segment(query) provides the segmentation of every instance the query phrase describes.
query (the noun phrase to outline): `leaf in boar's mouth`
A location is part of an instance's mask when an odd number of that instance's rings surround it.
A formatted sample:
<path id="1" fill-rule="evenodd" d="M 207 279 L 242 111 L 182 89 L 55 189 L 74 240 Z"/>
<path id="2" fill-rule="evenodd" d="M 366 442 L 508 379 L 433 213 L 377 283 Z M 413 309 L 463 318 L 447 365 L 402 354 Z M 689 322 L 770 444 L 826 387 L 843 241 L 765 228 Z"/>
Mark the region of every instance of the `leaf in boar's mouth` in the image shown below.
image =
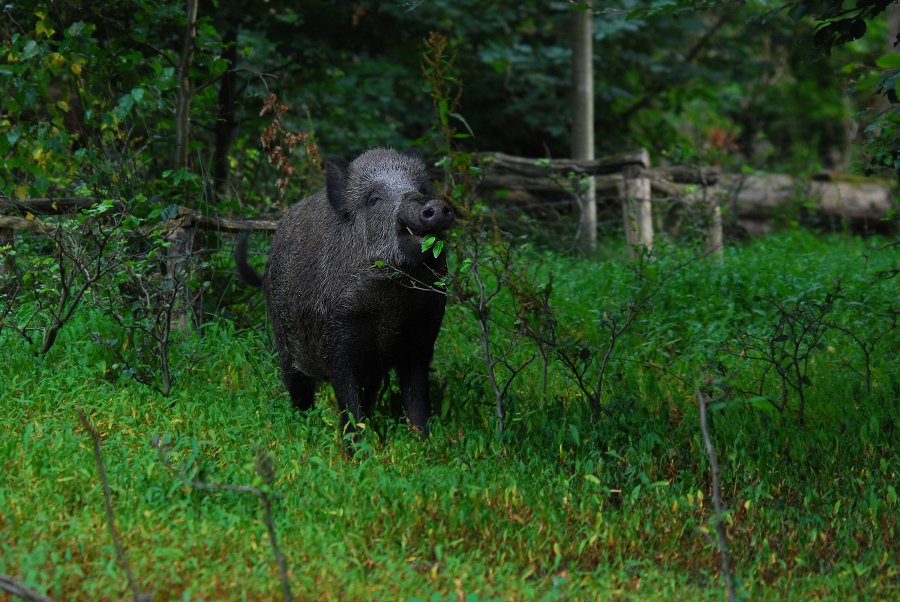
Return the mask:
<path id="1" fill-rule="evenodd" d="M 437 258 L 440 254 L 444 246 L 444 241 L 436 238 L 434 235 L 429 234 L 423 237 L 421 248 L 423 253 L 431 249 L 434 257 Z"/>

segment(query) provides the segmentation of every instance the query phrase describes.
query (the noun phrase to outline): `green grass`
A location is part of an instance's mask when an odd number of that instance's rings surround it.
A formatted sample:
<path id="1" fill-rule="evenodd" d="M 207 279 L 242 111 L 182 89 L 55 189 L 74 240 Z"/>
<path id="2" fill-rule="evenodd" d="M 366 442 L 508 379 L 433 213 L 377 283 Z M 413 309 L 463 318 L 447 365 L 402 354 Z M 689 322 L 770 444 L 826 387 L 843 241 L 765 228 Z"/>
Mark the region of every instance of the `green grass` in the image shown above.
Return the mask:
<path id="1" fill-rule="evenodd" d="M 499 436 L 492 425 L 491 399 L 478 354 L 477 327 L 459 306 L 449 309 L 433 366 L 444 409 L 427 441 L 387 418 L 373 418 L 354 458 L 343 454 L 331 390 L 322 390 L 317 408 L 305 415 L 294 412 L 281 390 L 265 330 L 239 331 L 226 322 L 210 322 L 203 338 L 183 345 L 200 353 L 198 363 L 183 373 L 170 399 L 115 373 L 110 356 L 89 335 L 105 323 L 86 312 L 64 330 L 61 340 L 46 358 L 36 358 L 7 330 L 0 341 L 0 571 L 60 600 L 129 598 L 130 594 L 105 524 L 103 497 L 89 437 L 78 425 L 76 411 L 82 408 L 100 432 L 119 533 L 138 582 L 158 600 L 277 600 L 281 593 L 278 571 L 256 496 L 189 489 L 162 464 L 151 442 L 155 435 L 172 441 L 171 457 L 197 479 L 218 483 L 259 485 L 253 466 L 257 449 L 267 450 L 276 465 L 274 518 L 296 598 L 416 600 L 597 599 L 719 600 L 724 597 L 712 535 L 708 468 L 700 440 L 694 389 L 722 378 L 752 384 L 763 367 L 720 351 L 741 327 L 761 327 L 769 317 L 754 296 L 816 296 L 840 278 L 846 295 L 833 317 L 871 337 L 886 332 L 874 353 L 872 394 L 860 384 L 860 351 L 836 332 L 813 357 L 806 426 L 757 404 L 733 403 L 711 415 L 721 466 L 732 566 L 750 600 L 895 599 L 900 595 L 898 530 L 900 339 L 877 315 L 896 304 L 897 283 L 875 275 L 897 266 L 897 250 L 873 250 L 877 242 L 797 232 L 728 249 L 724 266 L 698 261 L 674 273 L 618 345 L 604 397 L 610 411 L 591 422 L 576 387 L 552 364 L 544 394 L 537 361 L 515 382 L 508 433 Z M 531 251 L 538 273 L 553 273 L 553 304 L 558 317 L 593 346 L 605 344 L 593 320 L 627 301 L 634 283 L 616 248 L 607 259 L 585 261 Z M 664 274 L 685 257 L 676 250 L 661 249 L 656 274 Z"/>

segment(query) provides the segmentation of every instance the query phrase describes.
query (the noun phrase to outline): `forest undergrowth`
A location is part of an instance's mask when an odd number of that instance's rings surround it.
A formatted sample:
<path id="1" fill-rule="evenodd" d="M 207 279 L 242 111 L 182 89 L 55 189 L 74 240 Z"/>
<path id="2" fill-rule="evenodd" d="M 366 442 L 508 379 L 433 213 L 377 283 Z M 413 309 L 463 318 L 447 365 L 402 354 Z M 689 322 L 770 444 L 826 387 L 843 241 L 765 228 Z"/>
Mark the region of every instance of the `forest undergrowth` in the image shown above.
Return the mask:
<path id="1" fill-rule="evenodd" d="M 876 240 L 796 231 L 729 247 L 720 266 L 712 257 L 691 258 L 690 249 L 661 245 L 644 268 L 624 259 L 625 249 L 609 242 L 595 259 L 585 261 L 526 246 L 515 257 L 541 282 L 557 337 L 551 349 L 532 319 L 517 314 L 515 294 L 495 297 L 497 346 L 514 342 L 494 368 L 504 388 L 505 428 L 500 432 L 476 322 L 462 303 L 450 303 L 433 364 L 437 415 L 427 441 L 382 414 L 371 417 L 352 457 L 339 437 L 333 392 L 325 386 L 309 414 L 294 412 L 281 388 L 265 322 L 243 329 L 223 318 L 205 323 L 201 336 L 174 343 L 173 356 L 194 358 L 174 369 L 175 385 L 168 397 L 134 379 L 98 337 L 116 325 L 89 307 L 77 314 L 48 354 L 37 357 L 9 327 L 0 336 L 0 572 L 56 599 L 117 599 L 148 594 L 154 599 L 388 599 L 427 600 L 558 599 L 722 599 L 707 460 L 699 427 L 696 391 L 708 396 L 712 436 L 718 451 L 726 533 L 738 595 L 756 599 L 894 599 L 898 593 L 898 399 L 900 395 L 896 295 L 897 248 Z M 643 294 L 647 300 L 616 340 L 593 404 L 577 377 L 595 381 L 610 338 Z M 116 520 L 112 530 L 104 506 L 106 499 Z M 99 457 L 86 425 L 98 434 Z M 109 482 L 104 496 L 101 464 Z"/>

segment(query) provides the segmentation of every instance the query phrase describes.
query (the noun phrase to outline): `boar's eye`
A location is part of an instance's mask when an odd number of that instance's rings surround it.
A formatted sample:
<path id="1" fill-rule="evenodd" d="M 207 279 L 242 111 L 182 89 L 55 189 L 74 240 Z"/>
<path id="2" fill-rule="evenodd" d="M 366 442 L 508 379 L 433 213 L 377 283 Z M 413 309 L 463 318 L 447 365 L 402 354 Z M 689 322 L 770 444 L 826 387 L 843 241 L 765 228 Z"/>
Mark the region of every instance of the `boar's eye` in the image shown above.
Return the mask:
<path id="1" fill-rule="evenodd" d="M 367 203 L 368 207 L 372 207 L 382 200 L 381 197 L 376 194 L 373 194 L 368 198 Z"/>
<path id="2" fill-rule="evenodd" d="M 420 185 L 418 190 L 420 194 L 425 195 L 423 196 L 428 196 L 431 194 L 431 190 L 430 186 L 426 184 L 421 184 L 423 185 Z"/>

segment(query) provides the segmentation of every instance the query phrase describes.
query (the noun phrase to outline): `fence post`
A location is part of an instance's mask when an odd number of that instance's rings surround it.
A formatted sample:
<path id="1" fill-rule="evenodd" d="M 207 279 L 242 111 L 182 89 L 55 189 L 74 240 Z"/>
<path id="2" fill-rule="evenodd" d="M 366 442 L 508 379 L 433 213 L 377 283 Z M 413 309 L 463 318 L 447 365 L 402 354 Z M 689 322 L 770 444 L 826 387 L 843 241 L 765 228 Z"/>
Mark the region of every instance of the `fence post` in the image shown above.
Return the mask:
<path id="1" fill-rule="evenodd" d="M 700 183 L 702 187 L 702 197 L 703 205 L 707 211 L 707 228 L 706 251 L 715 257 L 718 264 L 723 261 L 724 242 L 721 206 L 721 200 L 723 193 L 717 185 L 719 180 L 718 175 L 710 177 L 701 167 L 698 171 Z"/>
<path id="2" fill-rule="evenodd" d="M 177 295 L 173 301 L 172 326 L 180 330 L 185 330 L 190 326 L 195 314 L 195 308 L 192 302 L 189 284 L 191 259 L 195 230 L 192 216 L 186 215 L 177 218 L 169 222 L 166 239 L 170 244 L 167 255 L 167 275 L 173 285 L 173 295 Z"/>
<path id="3" fill-rule="evenodd" d="M 12 247 L 14 243 L 14 229 L 3 227 L 5 228 L 0 228 L 0 247 L 8 245 Z M 12 273 L 14 268 L 13 263 L 13 259 L 11 255 L 6 255 L 4 260 L 0 264 L 0 276 Z"/>
<path id="4" fill-rule="evenodd" d="M 653 242 L 653 230 L 651 196 L 651 183 L 641 167 L 626 167 L 622 173 L 622 179 L 619 185 L 619 194 L 623 203 L 623 210 L 625 233 L 630 255 L 635 256 L 639 249 L 652 250 Z"/>
<path id="5" fill-rule="evenodd" d="M 707 251 L 714 255 L 717 262 L 721 263 L 723 259 L 724 243 L 722 213 L 720 203 L 719 191 L 714 187 L 709 197 L 708 207 L 710 212 L 709 219 L 709 230 L 707 240 Z M 708 194 L 704 186 L 704 195 Z"/>

